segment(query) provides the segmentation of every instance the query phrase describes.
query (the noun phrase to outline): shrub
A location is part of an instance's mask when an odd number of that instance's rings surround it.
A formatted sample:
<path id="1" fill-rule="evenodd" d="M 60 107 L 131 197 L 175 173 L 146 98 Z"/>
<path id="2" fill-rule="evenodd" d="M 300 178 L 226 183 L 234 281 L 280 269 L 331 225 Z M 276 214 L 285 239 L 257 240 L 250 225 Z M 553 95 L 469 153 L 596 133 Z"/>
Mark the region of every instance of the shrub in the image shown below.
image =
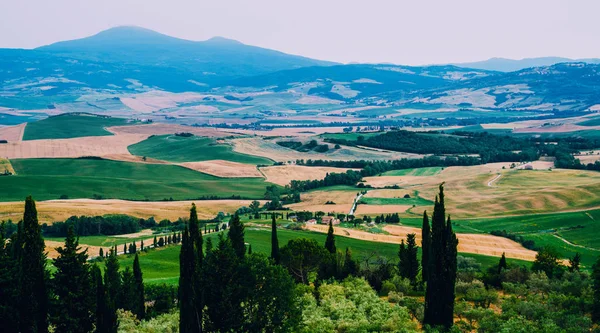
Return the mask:
<path id="1" fill-rule="evenodd" d="M 396 286 L 392 282 L 388 280 L 383 282 L 382 287 L 380 293 L 381 296 L 388 296 L 390 292 L 396 292 Z"/>

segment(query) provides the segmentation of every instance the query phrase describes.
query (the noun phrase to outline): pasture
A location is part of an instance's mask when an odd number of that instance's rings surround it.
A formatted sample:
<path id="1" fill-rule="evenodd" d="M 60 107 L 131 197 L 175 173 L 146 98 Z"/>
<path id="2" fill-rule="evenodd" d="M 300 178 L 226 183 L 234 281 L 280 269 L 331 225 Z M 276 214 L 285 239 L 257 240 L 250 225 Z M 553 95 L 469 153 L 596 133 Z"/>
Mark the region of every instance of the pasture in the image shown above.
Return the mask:
<path id="1" fill-rule="evenodd" d="M 185 137 L 173 135 L 163 135 L 159 136 L 154 136 L 136 144 L 132 145 L 128 148 L 131 154 L 139 156 L 144 156 L 160 160 L 175 162 L 190 162 L 214 160 L 224 160 L 234 162 L 258 165 L 261 164 L 271 165 L 272 161 L 268 159 L 260 157 L 248 155 L 233 151 L 230 146 L 222 142 L 218 142 L 210 138 L 193 136 L 191 137 Z"/>
<path id="2" fill-rule="evenodd" d="M 27 124 L 24 133 L 23 140 L 58 139 L 72 138 L 94 136 L 103 136 L 114 135 L 105 129 L 107 127 L 125 125 L 128 120 L 120 118 L 111 118 L 101 117 L 94 115 L 82 114 L 80 115 L 68 114 L 55 116 Z"/>
<path id="3" fill-rule="evenodd" d="M 30 194 L 37 200 L 49 200 L 62 198 L 94 198 L 140 200 L 184 200 L 215 196 L 222 198 L 234 196 L 251 199 L 263 197 L 267 183 L 259 178 L 220 178 L 190 170 L 180 166 L 170 165 L 135 163 L 93 159 L 19 159 L 11 161 L 17 175 L 0 178 L 0 201 L 20 201 Z"/>
<path id="4" fill-rule="evenodd" d="M 383 176 L 415 176 L 419 177 L 428 176 L 434 176 L 440 173 L 444 169 L 441 167 L 423 167 L 425 168 L 406 169 L 389 171 L 384 173 Z"/>
<path id="5" fill-rule="evenodd" d="M 329 167 L 316 167 L 297 165 L 283 165 L 277 166 L 261 167 L 260 170 L 265 176 L 268 181 L 282 186 L 289 185 L 292 180 L 313 180 L 322 179 L 329 173 L 343 173 L 350 169 Z"/>
<path id="6" fill-rule="evenodd" d="M 179 260 L 180 246 L 176 245 L 160 248 L 140 254 L 140 263 L 144 276 L 144 281 L 148 283 L 160 283 L 177 284 L 179 275 Z M 338 249 L 343 250 L 350 248 L 354 257 L 362 262 L 375 253 L 388 258 L 393 262 L 397 262 L 398 245 L 355 239 L 336 235 L 336 245 Z M 271 236 L 270 229 L 247 227 L 245 233 L 245 241 L 252 246 L 253 252 L 269 255 L 271 248 L 270 242 Z M 285 246 L 289 240 L 297 238 L 307 238 L 316 240 L 320 245 L 325 243 L 326 234 L 307 231 L 294 231 L 280 228 L 278 231 L 279 247 Z M 461 256 L 474 258 L 484 266 L 497 265 L 498 258 L 475 254 L 465 253 L 460 253 Z M 122 268 L 133 265 L 134 256 L 130 255 L 118 256 Z M 214 245 L 218 243 L 218 233 L 213 233 L 203 236 L 205 240 L 211 237 Z M 530 265 L 527 261 L 508 259 L 508 263 Z"/>

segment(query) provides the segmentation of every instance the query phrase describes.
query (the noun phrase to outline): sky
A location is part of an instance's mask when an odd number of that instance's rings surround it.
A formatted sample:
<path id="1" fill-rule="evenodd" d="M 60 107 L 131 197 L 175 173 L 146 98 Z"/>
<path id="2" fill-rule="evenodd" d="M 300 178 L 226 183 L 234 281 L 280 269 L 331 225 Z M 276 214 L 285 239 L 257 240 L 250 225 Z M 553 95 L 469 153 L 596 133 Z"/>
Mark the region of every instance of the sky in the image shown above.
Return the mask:
<path id="1" fill-rule="evenodd" d="M 559 56 L 571 58 L 585 58 L 600 57 L 600 25 L 596 16 L 600 11 L 600 1 L 594 0 L 382 0 L 211 0 L 0 0 L 0 48 L 32 48 L 63 40 L 82 38 L 115 26 L 130 25 L 140 26 L 173 36 L 193 40 L 205 40 L 217 35 L 238 40 L 244 43 L 319 59 L 341 62 L 390 63 L 410 65 L 467 62 L 499 57 L 516 59 L 545 56 Z"/>

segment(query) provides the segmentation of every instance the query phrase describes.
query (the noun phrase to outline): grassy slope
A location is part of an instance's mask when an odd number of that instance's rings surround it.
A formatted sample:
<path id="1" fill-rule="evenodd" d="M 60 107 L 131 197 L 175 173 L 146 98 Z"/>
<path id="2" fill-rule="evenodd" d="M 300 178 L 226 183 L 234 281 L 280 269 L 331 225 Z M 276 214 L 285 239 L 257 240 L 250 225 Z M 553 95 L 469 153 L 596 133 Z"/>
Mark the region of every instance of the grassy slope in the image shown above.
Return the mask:
<path id="1" fill-rule="evenodd" d="M 39 200 L 57 199 L 64 194 L 71 198 L 92 198 L 95 193 L 107 198 L 142 200 L 161 200 L 171 197 L 175 200 L 191 199 L 206 196 L 228 197 L 238 195 L 247 198 L 262 198 L 267 183 L 258 178 L 219 178 L 177 166 L 121 162 L 105 160 L 71 159 L 23 159 L 11 161 L 18 175 L 0 178 L 0 201 L 8 201 L 23 200 L 28 194 Z"/>
<path id="2" fill-rule="evenodd" d="M 47 118 L 36 122 L 28 123 L 25 129 L 23 140 L 54 139 L 72 138 L 90 136 L 106 136 L 112 134 L 104 129 L 104 127 L 117 126 L 126 124 L 126 120 L 119 118 L 104 118 L 88 115 L 61 115 Z"/>
<path id="3" fill-rule="evenodd" d="M 151 283 L 164 283 L 177 284 L 179 273 L 179 258 L 180 246 L 172 246 L 155 250 L 140 255 L 140 263 L 144 276 L 145 281 Z M 374 251 L 381 255 L 386 257 L 393 261 L 397 261 L 397 256 L 398 246 L 394 244 L 378 243 L 347 238 L 346 237 L 336 236 L 336 245 L 338 249 L 343 250 L 347 247 L 351 248 L 354 257 L 360 260 Z M 270 229 L 247 228 L 245 234 L 245 241 L 252 245 L 253 251 L 270 255 Z M 314 239 L 320 244 L 324 244 L 326 236 L 325 234 L 302 231 L 295 231 L 279 229 L 278 234 L 279 242 L 280 246 L 284 246 L 289 240 L 297 238 L 307 238 Z M 487 266 L 497 264 L 499 258 L 468 254 L 460 254 L 466 257 L 472 257 L 477 259 L 482 265 Z M 129 255 L 125 256 L 119 256 L 121 267 L 130 266 L 133 264 L 133 256 Z M 218 242 L 217 233 L 203 236 L 213 238 L 213 245 Z M 522 264 L 528 264 L 527 262 L 509 259 L 509 263 Z"/>
<path id="4" fill-rule="evenodd" d="M 152 158 L 174 162 L 187 162 L 213 160 L 217 159 L 250 164 L 264 164 L 271 165 L 272 161 L 265 158 L 238 153 L 233 151 L 231 146 L 223 144 L 215 144 L 213 139 L 202 137 L 183 137 L 172 135 L 164 135 L 160 136 L 154 136 L 141 142 L 128 147 L 129 151 L 134 155 L 151 157 Z"/>
<path id="5" fill-rule="evenodd" d="M 433 202 L 419 197 L 407 198 L 380 198 L 364 197 L 360 199 L 360 204 L 373 205 L 407 205 L 424 206 L 433 205 Z"/>
<path id="6" fill-rule="evenodd" d="M 395 170 L 389 171 L 384 173 L 383 176 L 433 176 L 438 174 L 444 169 L 441 167 L 425 167 L 423 168 L 407 169 L 399 170 Z"/>
<path id="7" fill-rule="evenodd" d="M 537 246 L 552 246 L 557 248 L 565 258 L 571 257 L 577 252 L 582 253 L 582 262 L 588 269 L 600 255 L 600 240 L 597 236 L 600 232 L 600 210 L 590 210 L 586 211 L 565 213 L 537 214 L 486 219 L 454 220 L 454 228 L 456 232 L 479 233 L 488 233 L 494 230 L 506 230 L 512 233 L 521 235 L 528 239 L 534 240 Z M 421 218 L 404 218 L 400 221 L 405 225 L 419 227 L 423 224 Z M 563 238 L 575 245 L 570 245 L 556 236 Z"/>

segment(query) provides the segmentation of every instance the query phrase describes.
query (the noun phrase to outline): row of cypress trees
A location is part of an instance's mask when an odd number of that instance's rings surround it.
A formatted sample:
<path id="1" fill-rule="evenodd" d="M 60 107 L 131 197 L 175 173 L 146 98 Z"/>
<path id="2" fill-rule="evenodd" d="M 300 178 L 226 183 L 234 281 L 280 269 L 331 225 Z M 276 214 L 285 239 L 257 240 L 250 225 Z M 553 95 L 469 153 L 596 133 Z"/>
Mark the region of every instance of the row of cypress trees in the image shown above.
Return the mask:
<path id="1" fill-rule="evenodd" d="M 17 231 L 7 241 L 4 237 L 4 232 L 0 229 L 0 320 L 3 332 L 46 333 L 51 324 L 55 332 L 90 332 L 94 330 L 101 333 L 116 332 L 118 327 L 116 311 L 118 307 L 131 311 L 140 319 L 145 318 L 145 312 L 143 278 L 137 253 L 132 268 L 127 267 L 123 273 L 119 273 L 119 266 L 114 247 L 106 263 L 106 270 L 103 278 L 100 268 L 88 263 L 87 250 L 82 251 L 72 226 L 68 228 L 64 246 L 57 248 L 58 256 L 53 263 L 56 270 L 51 277 L 46 265 L 45 246 L 37 216 L 37 212 L 34 200 L 29 196 L 25 202 L 23 221 L 19 223 Z"/>

